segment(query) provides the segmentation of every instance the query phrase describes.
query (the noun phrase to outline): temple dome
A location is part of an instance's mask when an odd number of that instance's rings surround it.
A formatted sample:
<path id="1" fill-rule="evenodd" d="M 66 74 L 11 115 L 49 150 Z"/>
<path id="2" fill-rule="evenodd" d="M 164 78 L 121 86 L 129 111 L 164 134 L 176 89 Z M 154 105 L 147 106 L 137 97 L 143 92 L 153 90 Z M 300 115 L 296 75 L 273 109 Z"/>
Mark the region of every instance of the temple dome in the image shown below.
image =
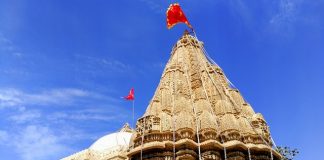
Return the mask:
<path id="1" fill-rule="evenodd" d="M 116 150 L 126 150 L 130 143 L 130 142 L 132 135 L 132 130 L 127 122 L 118 132 L 112 133 L 104 136 L 100 138 L 89 147 L 90 150 L 95 150 L 93 151 L 101 152 L 105 151 L 105 152 L 109 151 L 113 152 Z"/>
<path id="2" fill-rule="evenodd" d="M 62 159 L 63 160 L 77 160 L 81 159 L 94 160 L 98 160 L 117 159 L 125 159 L 127 158 L 126 153 L 130 143 L 133 131 L 127 123 L 118 131 L 110 134 L 108 134 L 100 138 L 96 141 L 88 148 L 76 153 Z"/>
<path id="3" fill-rule="evenodd" d="M 133 133 L 125 132 L 118 132 L 110 134 L 109 134 L 102 137 L 92 144 L 89 148 L 89 149 L 101 152 L 103 151 L 107 151 L 121 148 L 128 147 L 132 134 Z"/>

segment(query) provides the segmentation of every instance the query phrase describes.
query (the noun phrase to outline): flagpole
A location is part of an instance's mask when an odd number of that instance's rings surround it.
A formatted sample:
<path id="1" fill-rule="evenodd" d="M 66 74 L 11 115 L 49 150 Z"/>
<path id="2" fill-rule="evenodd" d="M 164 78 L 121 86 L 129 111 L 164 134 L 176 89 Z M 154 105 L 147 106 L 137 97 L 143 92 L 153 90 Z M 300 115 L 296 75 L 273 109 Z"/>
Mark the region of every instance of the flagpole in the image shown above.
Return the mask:
<path id="1" fill-rule="evenodd" d="M 133 123 L 133 128 L 134 130 L 136 126 L 134 118 L 134 106 L 135 100 L 133 100 L 132 103 L 132 108 L 133 114 L 132 112 L 133 116 L 132 114 L 133 118 L 132 121 L 133 119 L 132 125 Z"/>

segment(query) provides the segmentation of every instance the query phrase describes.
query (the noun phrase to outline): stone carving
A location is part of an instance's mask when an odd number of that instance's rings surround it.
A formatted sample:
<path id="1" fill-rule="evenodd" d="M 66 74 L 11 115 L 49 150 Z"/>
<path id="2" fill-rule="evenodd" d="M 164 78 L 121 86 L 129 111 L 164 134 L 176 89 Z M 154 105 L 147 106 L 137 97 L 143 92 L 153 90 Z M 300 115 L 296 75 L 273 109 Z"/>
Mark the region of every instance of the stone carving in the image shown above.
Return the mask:
<path id="1" fill-rule="evenodd" d="M 271 149 L 270 132 L 266 122 L 261 114 L 254 112 L 252 108 L 243 98 L 238 90 L 231 87 L 223 71 L 220 67 L 209 62 L 206 57 L 203 51 L 203 43 L 198 41 L 197 39 L 186 32 L 178 41 L 173 48 L 169 62 L 167 64 L 155 93 L 143 117 L 137 120 L 136 131 L 132 140 L 134 145 L 129 150 L 127 154 L 129 158 L 133 160 L 140 159 L 141 151 L 144 159 L 151 160 L 160 159 L 166 160 L 175 158 L 177 159 L 199 159 L 199 152 L 202 159 L 207 160 L 219 160 L 224 159 L 224 148 L 227 148 L 226 153 L 228 160 L 244 160 L 248 158 L 248 149 L 250 147 L 252 159 L 259 159 L 270 160 L 270 154 L 272 153 L 275 160 L 277 160 L 281 157 L 275 150 Z"/>

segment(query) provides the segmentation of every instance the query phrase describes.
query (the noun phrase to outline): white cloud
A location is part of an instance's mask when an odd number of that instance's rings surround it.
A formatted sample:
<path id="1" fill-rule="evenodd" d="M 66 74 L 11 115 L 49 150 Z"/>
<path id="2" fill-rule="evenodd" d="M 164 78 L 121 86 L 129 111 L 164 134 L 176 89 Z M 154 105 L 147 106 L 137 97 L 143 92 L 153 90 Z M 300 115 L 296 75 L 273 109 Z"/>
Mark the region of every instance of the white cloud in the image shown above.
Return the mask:
<path id="1" fill-rule="evenodd" d="M 99 121 L 105 121 L 105 122 L 123 119 L 125 118 L 120 110 L 116 109 L 112 110 L 108 110 L 107 101 L 111 104 L 117 102 L 119 99 L 84 90 L 67 88 L 61 89 L 54 89 L 37 93 L 29 93 L 16 89 L 0 89 L 0 109 L 13 109 L 15 112 L 8 112 L 9 114 L 6 119 L 17 124 L 26 124 L 38 122 L 41 123 L 41 120 L 46 120 L 51 123 L 59 123 L 73 120 L 80 121 L 90 120 Z M 59 106 L 80 104 L 81 103 L 94 100 L 103 102 L 105 102 L 105 105 L 101 104 L 95 107 L 91 106 L 90 105 L 91 109 L 87 109 L 88 107 L 78 105 L 79 110 L 57 110 L 52 113 L 47 113 L 45 116 L 43 112 L 47 112 L 46 109 L 38 108 L 37 110 L 34 105 L 50 106 L 54 105 Z"/>
<path id="2" fill-rule="evenodd" d="M 15 135 L 15 136 L 12 142 L 10 142 L 15 148 L 20 157 L 25 160 L 32 160 L 36 159 L 40 160 L 45 159 L 57 159 L 62 157 L 64 153 L 71 151 L 71 149 L 62 142 L 62 138 L 54 134 L 52 130 L 50 128 L 42 126 L 36 125 L 30 125 L 23 128 L 23 129 L 19 134 Z"/>
<path id="3" fill-rule="evenodd" d="M 97 93 L 78 89 L 66 88 L 62 88 L 60 89 L 53 89 L 36 93 L 23 92 L 23 91 L 16 89 L 0 89 L 0 109 L 5 109 L 3 108 L 14 110 L 12 111 L 8 110 L 7 114 L 6 119 L 16 124 L 20 124 L 41 123 L 45 120 L 49 123 L 60 123 L 73 120 L 78 121 L 87 121 L 91 120 L 96 121 L 105 121 L 103 122 L 116 121 L 121 120 L 126 118 L 122 108 L 116 108 L 112 109 L 111 107 L 117 107 L 115 106 L 108 106 L 120 101 L 119 98 L 115 98 L 107 96 Z M 37 108 L 38 105 L 45 106 L 62 106 L 77 105 L 78 110 L 62 110 L 60 109 L 53 112 L 44 114 L 44 113 L 48 111 L 44 108 Z M 97 106 L 84 106 L 84 102 L 86 104 L 90 101 L 96 101 Z"/>
<path id="4" fill-rule="evenodd" d="M 100 95 L 86 91 L 78 89 L 70 88 L 62 88 L 60 89 L 53 89 L 48 91 L 44 91 L 40 93 L 27 93 L 17 89 L 1 89 L 0 92 L 0 108 L 29 105 L 29 104 L 36 105 L 50 105 L 54 104 L 59 105 L 65 105 L 73 103 L 77 98 L 84 97 L 100 97 Z"/>
<path id="5" fill-rule="evenodd" d="M 66 104 L 71 103 L 74 99 L 76 97 L 84 97 L 89 96 L 89 93 L 85 91 L 78 89 L 62 88 L 64 89 L 56 89 L 48 91 L 43 92 L 38 94 L 25 94 L 24 97 L 25 102 L 33 104 L 44 104 L 42 105 L 51 104 L 59 104 L 61 103 Z"/>
<path id="6" fill-rule="evenodd" d="M 36 119 L 37 119 L 41 118 L 41 113 L 39 111 L 35 110 L 22 110 L 24 111 L 20 111 L 20 113 L 10 116 L 9 119 L 10 120 L 16 123 L 20 124 L 32 121 Z"/>
<path id="7" fill-rule="evenodd" d="M 81 140 L 85 140 L 85 139 L 94 141 L 98 137 L 98 133 L 94 134 L 95 133 L 90 134 L 83 131 L 77 128 L 74 128 L 68 125 L 64 125 L 57 127 L 51 127 L 51 128 L 46 125 L 34 124 L 30 124 L 24 126 L 12 128 L 8 131 L 0 130 L 0 148 L 11 148 L 11 152 L 8 154 L 14 154 L 19 157 L 23 160 L 35 160 L 33 159 L 42 160 L 46 160 L 59 159 L 76 152 L 80 150 L 80 148 L 72 148 L 71 144 L 75 144 Z"/>
<path id="8" fill-rule="evenodd" d="M 0 108 L 8 107 L 17 106 L 17 105 L 22 103 L 22 100 L 18 97 L 16 96 L 20 94 L 19 91 L 11 89 L 7 89 L 9 90 L 1 90 L 0 93 Z"/>
<path id="9" fill-rule="evenodd" d="M 13 152 L 18 153 L 22 160 L 41 159 L 59 159 L 81 149 L 79 148 L 70 148 L 70 145 L 81 140 L 92 139 L 99 136 L 96 133 L 89 134 L 83 130 L 87 128 L 79 125 L 75 126 L 74 122 L 88 121 L 105 122 L 113 122 L 125 119 L 125 115 L 121 109 L 107 109 L 107 102 L 113 103 L 119 101 L 119 98 L 114 99 L 114 98 L 95 92 L 74 88 L 58 88 L 35 92 L 25 91 L 18 89 L 0 89 L 0 108 L 0 112 L 5 114 L 4 122 L 11 126 L 6 130 L 0 130 L 0 147 L 13 147 Z M 37 107 L 37 105 L 51 106 L 56 105 L 65 106 L 63 105 L 77 105 L 78 109 L 57 108 L 48 110 L 46 107 Z M 99 107 L 79 106 L 95 100 L 99 102 Z M 105 106 L 103 107 L 101 103 L 105 102 Z"/>

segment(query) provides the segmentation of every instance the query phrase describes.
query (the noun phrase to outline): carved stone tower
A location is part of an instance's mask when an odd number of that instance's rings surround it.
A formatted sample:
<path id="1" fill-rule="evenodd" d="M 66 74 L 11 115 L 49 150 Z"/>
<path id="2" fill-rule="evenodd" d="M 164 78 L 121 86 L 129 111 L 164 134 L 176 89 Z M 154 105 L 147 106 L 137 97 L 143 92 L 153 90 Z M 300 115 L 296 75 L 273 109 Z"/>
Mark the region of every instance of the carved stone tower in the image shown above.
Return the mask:
<path id="1" fill-rule="evenodd" d="M 133 135 L 128 153 L 127 154 L 130 160 L 170 160 L 175 159 L 192 160 L 196 159 L 211 160 L 279 160 L 281 156 L 272 147 L 273 143 L 270 135 L 269 128 L 263 117 L 260 113 L 255 113 L 252 108 L 243 98 L 237 89 L 233 88 L 220 67 L 212 62 L 206 57 L 206 53 L 201 42 L 187 32 L 185 33 L 174 46 L 169 60 L 162 75 L 160 82 L 150 103 L 143 117 L 137 120 L 136 131 Z"/>

